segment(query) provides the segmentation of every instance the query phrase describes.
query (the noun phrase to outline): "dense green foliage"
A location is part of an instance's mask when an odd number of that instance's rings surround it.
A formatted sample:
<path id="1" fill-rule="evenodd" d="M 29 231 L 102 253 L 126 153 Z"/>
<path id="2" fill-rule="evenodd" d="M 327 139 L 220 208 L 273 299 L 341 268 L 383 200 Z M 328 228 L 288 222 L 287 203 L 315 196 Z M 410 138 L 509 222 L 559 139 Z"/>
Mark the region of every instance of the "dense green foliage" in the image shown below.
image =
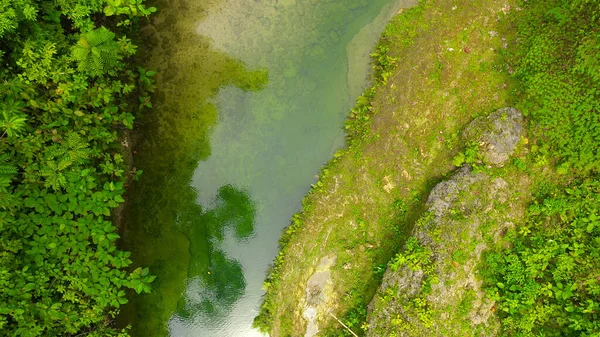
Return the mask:
<path id="1" fill-rule="evenodd" d="M 130 70 L 130 60 L 137 48 L 125 34 L 132 31 L 133 24 L 156 9 L 144 7 L 141 0 L 0 0 L 0 162 L 0 336 L 71 336 L 76 335 L 101 336 L 126 334 L 111 328 L 111 321 L 121 304 L 126 303 L 125 289 L 133 289 L 139 293 L 148 291 L 152 278 L 146 269 L 124 270 L 130 264 L 129 253 L 118 250 L 115 243 L 119 236 L 110 220 L 111 211 L 124 201 L 123 195 L 128 174 L 120 141 L 124 129 L 133 127 L 134 113 L 149 105 L 148 93 L 152 90 L 151 73 L 141 69 Z"/>
<path id="2" fill-rule="evenodd" d="M 513 68 L 515 77 L 519 83 L 521 109 L 532 118 L 531 128 L 535 137 L 544 145 L 539 147 L 539 163 L 558 157 L 561 163 L 561 170 L 566 173 L 571 167 L 581 173 L 600 169 L 600 123 L 598 115 L 600 108 L 600 19 L 600 2 L 596 0 L 554 1 L 524 1 L 523 11 L 517 14 L 513 14 L 517 32 L 518 44 L 510 50 L 508 61 Z"/>
<path id="3" fill-rule="evenodd" d="M 548 191 L 542 191 L 536 202 L 531 205 L 528 211 L 527 223 L 510 233 L 513 247 L 508 251 L 502 251 L 488 254 L 485 262 L 488 267 L 488 277 L 493 284 L 489 289 L 492 298 L 498 300 L 504 330 L 507 335 L 530 336 L 597 336 L 600 332 L 600 284 L 598 273 L 600 269 L 600 216 L 598 216 L 598 206 L 600 202 L 600 181 L 589 181 L 562 192 L 551 187 L 551 195 L 544 195 Z"/>
<path id="4" fill-rule="evenodd" d="M 582 0 L 572 1 L 555 0 L 551 1 L 524 1 L 522 11 L 513 16 L 519 43 L 509 48 L 508 60 L 513 68 L 518 87 L 517 102 L 530 117 L 530 130 L 533 143 L 528 163 L 521 163 L 521 167 L 539 168 L 556 165 L 556 172 L 563 182 L 555 186 L 550 183 L 553 179 L 552 170 L 545 170 L 546 176 L 537 177 L 537 194 L 527 213 L 525 222 L 507 234 L 510 248 L 487 253 L 483 270 L 490 296 L 496 300 L 503 327 L 503 334 L 509 336 L 598 336 L 600 332 L 600 194 L 600 182 L 597 177 L 600 161 L 600 33 L 598 22 L 600 15 L 600 2 L 596 0 Z"/>

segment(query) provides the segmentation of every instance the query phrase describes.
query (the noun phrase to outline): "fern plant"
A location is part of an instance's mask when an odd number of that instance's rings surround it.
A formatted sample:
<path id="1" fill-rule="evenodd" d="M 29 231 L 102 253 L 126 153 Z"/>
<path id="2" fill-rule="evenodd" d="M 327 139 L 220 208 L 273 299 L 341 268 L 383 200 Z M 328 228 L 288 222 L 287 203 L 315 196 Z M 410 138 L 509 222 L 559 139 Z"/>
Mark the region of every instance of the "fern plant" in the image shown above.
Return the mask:
<path id="1" fill-rule="evenodd" d="M 64 187 L 67 181 L 64 174 L 67 169 L 73 166 L 84 164 L 88 159 L 90 152 L 88 145 L 78 134 L 73 133 L 66 136 L 64 141 L 60 146 L 55 144 L 47 149 L 45 153 L 46 160 L 46 164 L 42 169 L 40 173 L 45 179 L 45 186 L 58 190 Z"/>
<path id="2" fill-rule="evenodd" d="M 37 336 L 129 336 L 125 329 L 115 328 L 112 322 L 120 307 L 127 302 L 126 289 L 146 293 L 153 278 L 144 267 L 132 271 L 127 268 L 132 262 L 128 253 L 116 248 L 117 228 L 110 220 L 111 211 L 124 201 L 125 169 L 118 139 L 121 125 L 133 126 L 134 115 L 141 111 L 134 104 L 140 96 L 145 98 L 152 87 L 151 72 L 139 83 L 135 65 L 127 62 L 137 49 L 127 34 L 135 33 L 135 26 L 120 29 L 115 34 L 108 30 L 129 20 L 134 23 L 155 9 L 146 8 L 143 0 L 110 1 L 106 0 L 0 0 L 0 336 L 32 337 Z M 136 13 L 115 13 L 115 17 L 108 18 L 101 13 L 107 5 L 136 9 Z"/>
<path id="3" fill-rule="evenodd" d="M 0 115 L 0 133 L 1 131 L 0 138 L 7 136 L 11 137 L 16 135 L 23 131 L 25 127 L 27 119 L 21 114 L 14 113 L 10 110 L 2 109 Z"/>
<path id="4" fill-rule="evenodd" d="M 118 65 L 123 58 L 121 54 L 121 48 L 119 44 L 115 39 L 115 34 L 103 26 L 99 28 L 80 35 L 77 45 L 72 48 L 72 56 L 78 64 L 78 69 L 83 72 L 86 72 L 94 76 L 99 76 L 107 72 L 111 69 Z"/>

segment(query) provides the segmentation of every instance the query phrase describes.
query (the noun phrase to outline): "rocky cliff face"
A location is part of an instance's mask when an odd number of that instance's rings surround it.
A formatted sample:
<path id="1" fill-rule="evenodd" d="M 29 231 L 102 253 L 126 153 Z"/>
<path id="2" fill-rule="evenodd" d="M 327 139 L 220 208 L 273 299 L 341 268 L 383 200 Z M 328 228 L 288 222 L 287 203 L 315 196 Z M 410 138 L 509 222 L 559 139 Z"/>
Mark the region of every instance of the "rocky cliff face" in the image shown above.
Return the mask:
<path id="1" fill-rule="evenodd" d="M 466 140 L 478 143 L 478 152 L 488 170 L 476 173 L 468 166 L 463 166 L 448 180 L 438 184 L 431 192 L 428 199 L 428 209 L 416 223 L 412 238 L 408 240 L 403 252 L 397 255 L 389 264 L 378 293 L 370 304 L 368 321 L 369 325 L 367 336 L 496 336 L 500 324 L 494 314 L 494 303 L 486 298 L 477 274 L 477 268 L 485 249 L 494 244 L 507 228 L 514 225 L 523 214 L 511 206 L 521 197 L 519 193 L 521 182 L 507 175 L 502 177 L 501 170 L 493 168 L 503 166 L 513 152 L 521 137 L 523 117 L 517 109 L 505 108 L 497 111 L 488 117 L 477 119 L 465 130 Z"/>

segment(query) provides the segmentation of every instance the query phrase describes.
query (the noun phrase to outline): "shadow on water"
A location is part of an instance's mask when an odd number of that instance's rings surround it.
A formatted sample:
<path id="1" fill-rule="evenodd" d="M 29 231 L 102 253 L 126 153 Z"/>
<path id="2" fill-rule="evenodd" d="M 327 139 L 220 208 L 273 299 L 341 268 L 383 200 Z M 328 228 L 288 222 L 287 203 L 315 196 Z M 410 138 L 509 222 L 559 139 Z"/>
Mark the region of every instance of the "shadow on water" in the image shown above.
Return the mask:
<path id="1" fill-rule="evenodd" d="M 247 192 L 228 185 L 220 187 L 211 209 L 206 209 L 198 203 L 198 192 L 189 185 L 198 162 L 210 156 L 209 135 L 217 119 L 217 109 L 211 101 L 222 87 L 233 86 L 246 91 L 258 91 L 266 85 L 268 76 L 266 70 L 249 71 L 243 63 L 221 52 L 212 50 L 208 41 L 195 33 L 198 16 L 217 1 L 195 2 L 177 0 L 169 2 L 143 31 L 145 55 L 141 55 L 147 68 L 158 70 L 152 111 L 139 122 L 138 133 L 133 135 L 136 168 L 144 171 L 141 181 L 131 188 L 124 220 L 122 247 L 132 253 L 131 258 L 136 266 L 147 266 L 156 277 L 152 293 L 144 296 L 130 296 L 130 303 L 124 306 L 117 320 L 121 326 L 132 324 L 132 336 L 168 336 L 168 323 L 175 313 L 181 319 L 204 313 L 217 313 L 230 306 L 244 292 L 245 280 L 239 263 L 229 258 L 218 246 L 230 230 L 239 241 L 251 236 L 254 230 L 254 206 Z M 189 293 L 199 284 L 202 288 L 195 294 Z"/>
<path id="2" fill-rule="evenodd" d="M 217 319 L 227 313 L 234 303 L 243 294 L 246 283 L 241 265 L 236 260 L 227 258 L 226 253 L 219 248 L 219 244 L 223 241 L 226 234 L 230 234 L 238 241 L 242 241 L 252 236 L 254 232 L 256 209 L 254 204 L 246 191 L 240 190 L 230 185 L 225 185 L 219 189 L 213 208 L 209 210 L 196 219 L 190 219 L 190 226 L 188 230 L 189 248 L 191 259 L 188 270 L 188 283 L 186 292 L 179 302 L 177 314 L 179 319 L 192 317 L 199 314 L 210 315 L 212 319 Z"/>

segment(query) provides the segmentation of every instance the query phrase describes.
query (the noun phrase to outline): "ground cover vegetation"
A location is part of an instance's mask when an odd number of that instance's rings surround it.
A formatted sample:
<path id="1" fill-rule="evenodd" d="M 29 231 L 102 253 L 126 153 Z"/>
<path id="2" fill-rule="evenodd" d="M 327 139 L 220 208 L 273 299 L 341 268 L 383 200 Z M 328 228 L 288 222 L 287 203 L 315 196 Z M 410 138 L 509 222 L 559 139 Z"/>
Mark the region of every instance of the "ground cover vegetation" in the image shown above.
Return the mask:
<path id="1" fill-rule="evenodd" d="M 125 130 L 132 128 L 135 115 L 151 105 L 149 100 L 154 72 L 135 67 L 132 61 L 136 46 L 131 39 L 140 20 L 156 10 L 139 0 L 2 0 L 0 7 L 0 336 L 127 336 L 127 331 L 112 328 L 112 321 L 121 305 L 127 302 L 125 291 L 131 289 L 139 293 L 148 292 L 153 278 L 145 268 L 125 270 L 130 263 L 129 254 L 116 248 L 117 230 L 110 213 L 122 203 L 127 180 L 140 174 L 128 170 L 123 147 L 127 147 Z"/>
<path id="2" fill-rule="evenodd" d="M 570 1 L 555 0 L 551 1 L 522 1 L 523 10 L 510 17 L 515 43 L 508 48 L 505 57 L 516 83 L 515 98 L 517 104 L 530 119 L 530 151 L 528 157 L 515 159 L 514 164 L 533 178 L 534 193 L 524 221 L 506 235 L 504 247 L 489 252 L 482 266 L 482 272 L 487 283 L 489 296 L 496 301 L 502 324 L 502 334 L 508 336 L 596 336 L 600 334 L 600 213 L 598 166 L 600 162 L 600 91 L 600 30 L 597 25 L 600 18 L 600 2 L 596 0 L 582 0 Z"/>
<path id="3" fill-rule="evenodd" d="M 600 334 L 599 314 L 600 274 L 599 188 L 598 171 L 600 140 L 598 136 L 599 111 L 598 82 L 600 59 L 598 52 L 600 37 L 597 25 L 600 5 L 598 1 L 555 1 L 524 1 L 515 4 L 520 11 L 513 11 L 505 22 L 503 31 L 509 32 L 501 60 L 511 74 L 513 84 L 512 101 L 529 118 L 528 130 L 509 166 L 491 170 L 481 165 L 476 144 L 469 144 L 454 160 L 455 165 L 469 164 L 475 169 L 509 181 L 518 178 L 521 187 L 512 187 L 510 194 L 521 199 L 502 211 L 501 215 L 477 214 L 487 222 L 482 235 L 490 248 L 478 267 L 488 298 L 496 303 L 490 309 L 498 315 L 500 328 L 493 335 L 512 336 L 596 336 Z M 429 262 L 429 256 L 414 255 L 414 246 L 409 239 L 403 251 L 391 260 L 390 269 L 396 268 L 399 261 L 406 265 Z M 430 323 L 442 315 L 436 310 L 424 314 L 409 306 L 403 307 L 404 313 L 413 312 L 423 325 L 434 326 L 438 332 L 443 323 Z M 392 323 L 405 324 L 392 333 L 400 335 L 412 335 L 416 329 L 401 319 Z M 407 301 L 397 297 L 396 291 L 390 289 L 379 298 L 379 304 L 391 301 Z M 514 209 L 523 208 L 522 216 L 510 219 Z M 470 317 L 464 314 L 453 326 L 459 326 Z M 468 333 L 457 334 L 442 330 L 441 336 L 468 335 Z M 454 256 L 454 265 L 462 265 L 461 256 Z M 498 230 L 507 231 L 505 236 L 497 236 Z M 452 313 L 460 311 L 462 301 Z M 521 188 L 531 182 L 530 190 Z M 497 323 L 489 321 L 487 325 L 492 327 Z M 479 193 L 478 200 L 487 195 Z M 508 230 L 501 228 L 512 223 Z M 431 309 L 431 302 L 423 306 Z M 417 263 L 405 257 L 412 257 Z"/>

